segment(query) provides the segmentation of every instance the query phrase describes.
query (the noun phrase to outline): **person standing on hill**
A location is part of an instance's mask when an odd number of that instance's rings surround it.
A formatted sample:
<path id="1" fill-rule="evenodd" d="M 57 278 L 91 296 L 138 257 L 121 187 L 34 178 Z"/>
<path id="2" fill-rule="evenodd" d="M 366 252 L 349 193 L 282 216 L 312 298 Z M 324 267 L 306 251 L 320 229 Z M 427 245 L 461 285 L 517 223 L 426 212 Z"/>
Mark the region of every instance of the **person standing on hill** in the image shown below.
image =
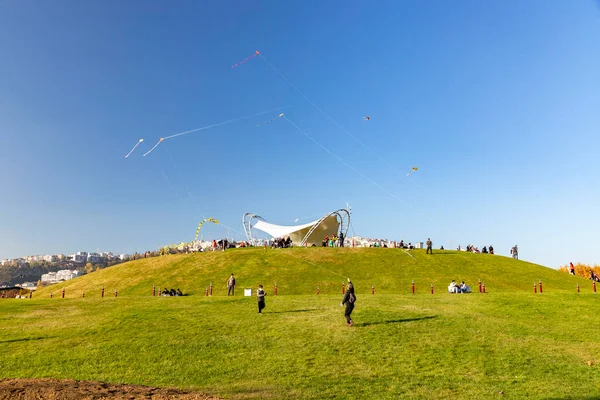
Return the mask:
<path id="1" fill-rule="evenodd" d="M 430 238 L 429 237 L 426 243 L 427 248 L 426 250 L 426 254 L 430 253 L 431 255 L 432 253 L 432 242 Z"/>
<path id="2" fill-rule="evenodd" d="M 518 248 L 516 244 L 511 250 L 511 254 L 514 259 L 518 259 Z"/>
<path id="3" fill-rule="evenodd" d="M 351 314 L 353 311 L 356 300 L 353 283 L 349 281 L 347 290 L 344 295 L 344 297 L 341 303 L 341 307 L 346 306 L 344 315 L 346 319 L 348 327 L 352 327 L 354 323 L 351 318 Z"/>
<path id="4" fill-rule="evenodd" d="M 228 297 L 231 293 L 232 296 L 234 296 L 234 291 L 236 282 L 234 276 L 234 274 L 232 273 L 227 282 L 228 290 Z"/>
<path id="5" fill-rule="evenodd" d="M 258 313 L 262 315 L 262 310 L 266 307 L 265 300 L 264 298 L 266 294 L 264 290 L 262 285 L 258 285 L 257 293 L 258 307 Z"/>

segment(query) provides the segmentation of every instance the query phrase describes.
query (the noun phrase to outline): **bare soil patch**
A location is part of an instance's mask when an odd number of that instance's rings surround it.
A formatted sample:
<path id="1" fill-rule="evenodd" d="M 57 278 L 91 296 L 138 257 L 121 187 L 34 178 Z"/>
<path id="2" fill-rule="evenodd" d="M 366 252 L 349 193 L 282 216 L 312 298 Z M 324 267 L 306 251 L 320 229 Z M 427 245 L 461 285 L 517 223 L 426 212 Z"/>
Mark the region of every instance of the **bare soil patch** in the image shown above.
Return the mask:
<path id="1" fill-rule="evenodd" d="M 94 400 L 106 399 L 133 400 L 149 399 L 156 400 L 180 399 L 185 400 L 218 400 L 218 398 L 198 393 L 168 388 L 161 388 L 133 385 L 110 384 L 101 382 L 94 382 L 70 380 L 46 379 L 0 379 L 0 400 Z"/>

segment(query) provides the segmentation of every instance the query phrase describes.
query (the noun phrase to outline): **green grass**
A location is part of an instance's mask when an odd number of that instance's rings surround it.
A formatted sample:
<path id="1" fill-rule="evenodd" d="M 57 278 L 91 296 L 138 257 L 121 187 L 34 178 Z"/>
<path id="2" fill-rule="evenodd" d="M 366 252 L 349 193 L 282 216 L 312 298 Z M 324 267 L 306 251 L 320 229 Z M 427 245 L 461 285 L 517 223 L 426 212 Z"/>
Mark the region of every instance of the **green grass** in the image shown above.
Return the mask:
<path id="1" fill-rule="evenodd" d="M 106 269 L 63 284 L 71 298 L 56 299 L 57 288 L 46 288 L 32 299 L 0 301 L 0 344 L 4 352 L 0 377 L 52 377 L 185 388 L 233 399 L 260 398 L 324 399 L 329 398 L 483 399 L 499 397 L 517 399 L 600 399 L 600 325 L 598 321 L 598 295 L 593 294 L 588 281 L 536 265 L 499 257 L 451 252 L 429 256 L 417 251 L 414 259 L 395 249 L 295 249 L 287 251 L 251 249 L 221 253 L 199 254 L 141 260 Z M 340 302 L 341 278 L 331 272 L 349 275 L 357 285 L 358 299 L 352 328 L 346 327 Z M 479 276 L 487 283 L 488 294 L 450 295 L 445 293 L 449 279 L 464 279 L 474 287 Z M 268 291 L 266 315 L 257 315 L 255 298 L 241 298 L 241 287 L 264 283 Z M 152 283 L 192 292 L 192 296 L 174 298 L 150 297 Z M 232 271 L 238 276 L 238 297 L 226 298 L 224 282 Z M 119 297 L 99 298 L 98 286 L 119 287 Z M 203 297 L 205 284 L 219 280 L 214 297 Z M 533 281 L 542 278 L 545 294 L 533 294 Z M 281 295 L 274 297 L 269 287 L 276 279 Z M 417 281 L 417 295 L 410 295 L 410 280 Z M 428 294 L 431 281 L 436 285 L 435 295 Z M 582 284 L 582 293 L 575 293 L 576 283 Z M 314 294 L 317 283 L 321 286 L 322 295 Z M 369 294 L 372 282 L 376 287 L 376 295 Z M 80 298 L 80 290 L 86 290 L 86 298 Z M 51 289 L 55 298 L 47 298 Z"/>
<path id="2" fill-rule="evenodd" d="M 138 260 L 121 264 L 83 276 L 77 279 L 54 285 L 36 292 L 36 297 L 60 296 L 60 291 L 65 287 L 66 297 L 77 298 L 84 290 L 86 297 L 100 297 L 101 287 L 105 287 L 106 295 L 113 295 L 116 288 L 122 296 L 151 296 L 153 284 L 158 288 L 180 288 L 186 293 L 194 295 L 204 295 L 206 287 L 212 282 L 214 286 L 214 294 L 227 294 L 226 282 L 231 272 L 236 275 L 238 290 L 263 284 L 270 292 L 276 282 L 280 294 L 314 294 L 319 286 L 322 294 L 341 294 L 341 284 L 349 276 L 364 294 L 374 285 L 378 294 L 399 294 L 410 293 L 412 280 L 416 280 L 416 293 L 428 293 L 433 283 L 436 291 L 445 292 L 451 279 L 464 280 L 476 290 L 479 278 L 485 283 L 487 292 L 500 293 L 533 292 L 533 284 L 541 278 L 545 292 L 575 292 L 577 282 L 586 291 L 592 290 L 589 281 L 583 278 L 570 276 L 552 269 L 506 257 L 453 251 L 438 251 L 433 255 L 426 255 L 423 249 L 410 252 L 415 258 L 398 249 L 358 248 L 316 248 L 272 249 L 252 248 L 226 251 L 165 256 Z"/>

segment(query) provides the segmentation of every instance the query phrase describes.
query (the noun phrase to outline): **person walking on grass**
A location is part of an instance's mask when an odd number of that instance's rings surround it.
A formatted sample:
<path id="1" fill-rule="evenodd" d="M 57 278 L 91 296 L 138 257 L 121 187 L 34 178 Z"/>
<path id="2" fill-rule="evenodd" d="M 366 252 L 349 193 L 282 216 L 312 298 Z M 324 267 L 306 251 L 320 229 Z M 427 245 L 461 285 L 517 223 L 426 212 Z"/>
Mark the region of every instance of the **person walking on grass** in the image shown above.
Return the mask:
<path id="1" fill-rule="evenodd" d="M 432 242 L 430 238 L 429 237 L 426 243 L 427 248 L 426 250 L 426 254 L 432 254 Z"/>
<path id="2" fill-rule="evenodd" d="M 234 276 L 234 274 L 232 273 L 227 282 L 228 290 L 228 296 L 230 296 L 230 295 L 234 296 L 234 290 L 236 282 Z"/>
<path id="3" fill-rule="evenodd" d="M 354 287 L 351 281 L 349 281 L 347 290 L 344 295 L 344 297 L 341 303 L 341 307 L 346 306 L 344 315 L 346 319 L 348 327 L 352 327 L 354 323 L 351 318 L 351 314 L 353 311 L 356 300 L 356 296 L 354 291 Z"/>
<path id="4" fill-rule="evenodd" d="M 262 311 L 266 306 L 264 296 L 265 298 L 266 294 L 264 290 L 262 285 L 258 285 L 257 295 L 258 305 L 258 313 L 262 315 Z"/>

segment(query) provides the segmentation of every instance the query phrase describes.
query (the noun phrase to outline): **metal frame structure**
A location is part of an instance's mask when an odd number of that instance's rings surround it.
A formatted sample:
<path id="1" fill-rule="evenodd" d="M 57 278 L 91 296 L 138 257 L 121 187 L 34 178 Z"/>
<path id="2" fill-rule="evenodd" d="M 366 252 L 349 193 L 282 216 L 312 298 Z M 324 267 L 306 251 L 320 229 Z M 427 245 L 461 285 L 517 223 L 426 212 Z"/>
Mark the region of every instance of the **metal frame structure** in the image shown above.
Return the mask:
<path id="1" fill-rule="evenodd" d="M 266 221 L 260 216 L 255 214 L 249 213 L 245 213 L 242 218 L 242 222 L 245 234 L 250 245 L 255 246 L 256 244 L 256 240 L 253 236 L 252 231 L 252 221 L 255 220 L 261 220 Z"/>
<path id="2" fill-rule="evenodd" d="M 328 213 L 316 221 L 300 242 L 300 246 L 305 246 L 308 240 L 316 229 L 317 230 L 322 223 L 330 217 L 334 215 L 338 217 L 339 225 L 339 231 L 343 233 L 346 238 L 350 223 L 350 211 L 347 209 L 338 209 L 338 210 Z M 250 213 L 245 213 L 242 218 L 243 227 L 248 241 L 252 246 L 256 245 L 256 240 L 253 235 L 252 230 L 254 220 L 260 220 L 267 222 L 265 219 L 258 215 Z"/>

